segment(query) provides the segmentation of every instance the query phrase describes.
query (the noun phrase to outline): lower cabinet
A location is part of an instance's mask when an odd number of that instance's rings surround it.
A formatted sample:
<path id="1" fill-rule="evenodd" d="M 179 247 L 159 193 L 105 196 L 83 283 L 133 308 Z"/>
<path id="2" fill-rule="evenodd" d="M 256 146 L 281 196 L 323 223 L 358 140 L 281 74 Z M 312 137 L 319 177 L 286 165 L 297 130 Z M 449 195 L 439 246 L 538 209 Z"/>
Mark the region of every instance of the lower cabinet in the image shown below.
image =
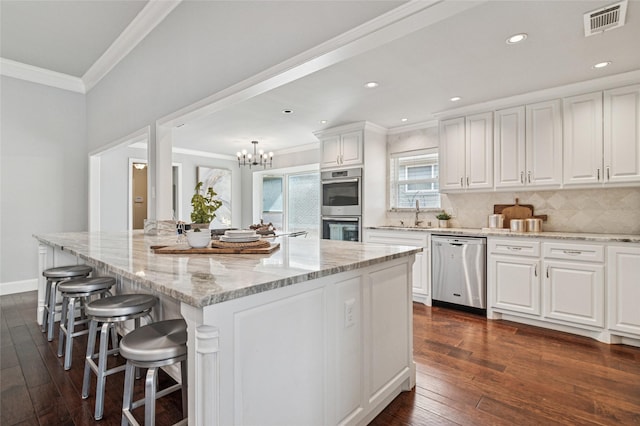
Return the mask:
<path id="1" fill-rule="evenodd" d="M 518 241 L 514 240 L 508 241 L 488 239 L 488 263 L 487 272 L 489 309 L 503 310 L 539 316 L 541 312 L 540 293 L 540 276 L 539 243 L 535 241 Z"/>
<path id="2" fill-rule="evenodd" d="M 423 248 L 423 252 L 416 254 L 412 272 L 413 290 L 413 300 L 431 306 L 430 261 L 429 251 L 430 243 L 430 234 L 426 232 L 414 231 L 400 231 L 373 229 L 365 229 L 363 241 L 369 243 L 379 243 L 393 245 L 403 245 Z"/>
<path id="3" fill-rule="evenodd" d="M 622 334 L 640 338 L 640 246 L 609 246 L 607 250 L 607 272 L 608 294 L 608 329 Z"/>
<path id="4" fill-rule="evenodd" d="M 602 265 L 555 260 L 544 260 L 545 271 L 544 286 L 544 317 L 553 319 L 562 320 L 574 323 L 600 327 L 604 327 L 604 266 Z"/>

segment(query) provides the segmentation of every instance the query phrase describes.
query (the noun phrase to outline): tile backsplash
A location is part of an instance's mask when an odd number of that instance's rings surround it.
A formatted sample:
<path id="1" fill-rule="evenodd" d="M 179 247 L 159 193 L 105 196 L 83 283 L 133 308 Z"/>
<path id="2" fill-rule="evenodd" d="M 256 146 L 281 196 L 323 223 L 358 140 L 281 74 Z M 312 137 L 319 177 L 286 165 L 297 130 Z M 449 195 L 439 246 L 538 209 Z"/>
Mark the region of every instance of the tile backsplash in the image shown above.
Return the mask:
<path id="1" fill-rule="evenodd" d="M 538 215 L 547 214 L 548 220 L 542 224 L 544 231 L 628 234 L 640 234 L 640 187 L 620 188 L 542 191 L 504 192 L 453 194 L 442 194 L 442 207 L 456 216 L 451 221 L 452 227 L 478 228 L 487 227 L 487 216 L 493 213 L 493 204 L 513 204 L 518 197 L 520 204 L 530 204 L 534 206 L 534 214 Z M 401 219 L 407 224 L 412 224 L 414 216 L 408 212 L 396 213 L 388 211 L 387 216 L 390 224 L 397 224 Z M 420 213 L 420 219 L 437 224 L 434 212 Z"/>

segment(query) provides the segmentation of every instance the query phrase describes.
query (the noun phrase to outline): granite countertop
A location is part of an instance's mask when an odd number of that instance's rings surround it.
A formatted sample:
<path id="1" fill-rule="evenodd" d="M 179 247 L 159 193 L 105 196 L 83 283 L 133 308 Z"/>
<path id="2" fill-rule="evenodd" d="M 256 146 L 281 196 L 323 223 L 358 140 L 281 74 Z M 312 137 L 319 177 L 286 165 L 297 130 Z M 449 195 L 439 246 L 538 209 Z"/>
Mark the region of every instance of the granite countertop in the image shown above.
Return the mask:
<path id="1" fill-rule="evenodd" d="M 503 230 L 484 228 L 431 228 L 413 227 L 391 226 L 382 226 L 364 227 L 367 229 L 372 229 L 414 232 L 427 232 L 433 234 L 464 235 L 471 236 L 497 236 L 504 237 L 557 239 L 566 240 L 578 240 L 598 242 L 617 242 L 640 243 L 640 235 L 630 234 L 604 234 L 586 233 L 564 232 L 541 232 L 537 233 L 529 232 L 512 232 L 509 230 Z"/>
<path id="2" fill-rule="evenodd" d="M 82 232 L 33 235 L 40 242 L 69 252 L 88 262 L 141 285 L 195 307 L 202 307 L 346 271 L 357 269 L 420 252 L 422 248 L 399 246 L 391 246 L 305 238 L 293 238 L 281 237 L 273 240 L 280 243 L 280 248 L 269 254 L 155 254 L 149 247 L 156 245 L 176 245 L 176 236 L 145 236 L 142 231 L 126 232 L 106 232 L 92 233 Z"/>

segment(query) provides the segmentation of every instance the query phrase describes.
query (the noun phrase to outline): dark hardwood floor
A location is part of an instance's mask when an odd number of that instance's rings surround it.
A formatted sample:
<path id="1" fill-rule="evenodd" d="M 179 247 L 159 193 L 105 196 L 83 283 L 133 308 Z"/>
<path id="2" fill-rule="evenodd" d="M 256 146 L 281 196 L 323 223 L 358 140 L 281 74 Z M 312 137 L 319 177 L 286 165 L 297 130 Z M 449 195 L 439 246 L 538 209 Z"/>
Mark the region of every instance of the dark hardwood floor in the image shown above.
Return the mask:
<path id="1" fill-rule="evenodd" d="M 373 421 L 371 425 L 568 425 L 640 425 L 640 348 L 602 344 L 590 339 L 504 321 L 489 321 L 477 315 L 414 304 L 414 352 L 417 365 L 417 385 L 413 392 L 403 392 Z M 48 343 L 35 322 L 36 292 L 0 296 L 1 324 L 0 384 L 1 388 L 0 425 L 119 425 L 122 390 L 122 374 L 108 377 L 104 419 L 99 422 L 93 421 L 93 394 L 87 401 L 80 398 L 85 337 L 76 338 L 72 370 L 65 372 L 57 355 L 57 339 Z M 158 425 L 169 425 L 179 420 L 181 411 L 180 397 L 178 391 L 158 404 Z M 143 392 L 142 381 L 138 381 L 136 391 L 140 398 Z M 162 382 L 168 383 L 170 379 L 164 375 Z M 111 362 L 121 362 L 115 356 Z"/>

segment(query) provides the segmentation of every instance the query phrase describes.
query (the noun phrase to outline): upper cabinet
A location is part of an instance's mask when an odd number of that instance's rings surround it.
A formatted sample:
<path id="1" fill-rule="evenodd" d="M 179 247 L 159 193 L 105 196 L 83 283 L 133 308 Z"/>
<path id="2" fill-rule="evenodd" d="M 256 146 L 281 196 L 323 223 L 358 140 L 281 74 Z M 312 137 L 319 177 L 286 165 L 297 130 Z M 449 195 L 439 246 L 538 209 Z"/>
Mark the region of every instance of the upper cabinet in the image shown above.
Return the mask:
<path id="1" fill-rule="evenodd" d="M 563 99 L 564 127 L 564 181 L 565 185 L 601 183 L 604 179 L 603 166 L 602 102 L 602 91 Z"/>
<path id="2" fill-rule="evenodd" d="M 363 162 L 363 131 L 359 130 L 323 137 L 320 139 L 321 145 L 321 168 L 329 168 L 341 166 L 361 165 Z"/>
<path id="3" fill-rule="evenodd" d="M 565 186 L 582 185 L 592 186 L 631 183 L 640 181 L 640 85 L 626 87 L 567 98 L 563 99 L 564 119 L 564 182 Z"/>
<path id="4" fill-rule="evenodd" d="M 493 188 L 493 114 L 489 112 L 444 121 L 440 122 L 440 188 L 441 192 L 471 190 L 485 190 Z"/>
<path id="5" fill-rule="evenodd" d="M 554 100 L 496 111 L 494 124 L 495 180 L 495 188 L 512 188 L 535 187 L 556 188 L 562 185 L 562 126 L 560 106 L 560 100 Z"/>
<path id="6" fill-rule="evenodd" d="M 604 91 L 604 164 L 607 183 L 640 182 L 640 84 Z"/>

